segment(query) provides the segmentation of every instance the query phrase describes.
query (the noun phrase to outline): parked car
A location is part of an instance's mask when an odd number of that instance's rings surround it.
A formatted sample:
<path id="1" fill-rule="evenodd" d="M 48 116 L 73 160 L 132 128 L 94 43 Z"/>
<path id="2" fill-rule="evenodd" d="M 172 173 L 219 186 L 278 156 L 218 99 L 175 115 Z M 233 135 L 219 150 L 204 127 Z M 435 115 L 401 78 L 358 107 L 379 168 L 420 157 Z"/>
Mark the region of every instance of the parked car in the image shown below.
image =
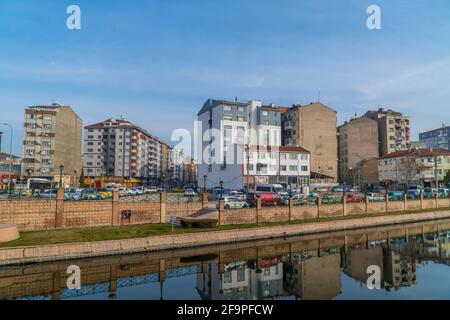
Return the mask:
<path id="1" fill-rule="evenodd" d="M 434 198 L 435 194 L 439 193 L 438 192 L 438 190 L 434 188 L 425 188 L 424 191 L 424 198 L 431 199 L 429 198 Z"/>
<path id="2" fill-rule="evenodd" d="M 232 196 L 237 198 L 238 199 L 243 201 L 245 198 L 245 194 L 243 192 L 235 190 L 231 190 L 229 194 Z"/>
<path id="3" fill-rule="evenodd" d="M 251 206 L 245 201 L 240 200 L 237 198 L 232 196 L 228 196 L 223 198 L 224 202 L 224 208 L 227 209 L 238 209 L 247 208 Z"/>
<path id="4" fill-rule="evenodd" d="M 410 190 L 409 190 L 407 194 L 408 199 L 419 199 L 420 197 L 420 191 Z"/>
<path id="5" fill-rule="evenodd" d="M 349 203 L 360 203 L 364 201 L 364 199 L 362 195 L 356 194 L 351 194 L 346 196 L 346 202 Z"/>
<path id="6" fill-rule="evenodd" d="M 388 200 L 391 201 L 400 201 L 404 199 L 404 193 L 400 191 L 392 191 L 388 192 Z"/>
<path id="7" fill-rule="evenodd" d="M 321 204 L 337 204 L 342 203 L 342 197 L 338 197 L 333 195 L 323 195 L 321 198 Z"/>
<path id="8" fill-rule="evenodd" d="M 95 200 L 102 199 L 103 197 L 99 195 L 99 193 L 94 189 L 84 189 L 81 194 L 81 199 L 84 200 Z"/>
<path id="9" fill-rule="evenodd" d="M 112 196 L 112 192 L 108 191 L 108 189 L 104 188 L 106 189 L 97 189 L 97 191 L 98 195 L 102 198 L 111 198 Z"/>
<path id="10" fill-rule="evenodd" d="M 177 193 L 184 193 L 185 191 L 185 189 L 181 187 L 174 187 L 173 189 L 172 187 L 172 192 Z"/>
<path id="11" fill-rule="evenodd" d="M 246 201 L 248 202 L 250 206 L 256 206 L 257 200 L 258 198 L 261 199 L 261 205 L 264 206 L 273 206 L 277 205 L 281 203 L 281 199 L 274 193 L 268 192 L 249 192 L 247 195 Z"/>
<path id="12" fill-rule="evenodd" d="M 83 189 L 75 188 L 67 188 L 69 189 L 65 189 L 65 194 L 64 196 L 65 200 L 74 200 L 76 201 L 81 200 L 82 194 Z"/>
<path id="13" fill-rule="evenodd" d="M 290 195 L 290 191 L 286 188 L 279 184 L 257 184 L 255 187 L 255 191 L 258 192 L 265 192 L 274 193 L 281 197 L 282 198 L 291 196 Z"/>
<path id="14" fill-rule="evenodd" d="M 143 187 L 133 187 L 132 189 L 135 193 L 137 195 L 143 195 L 145 192 L 145 188 Z"/>
<path id="15" fill-rule="evenodd" d="M 367 196 L 369 201 L 374 202 L 380 202 L 385 201 L 385 197 L 383 195 L 376 193 L 367 193 L 366 196 Z"/>
<path id="16" fill-rule="evenodd" d="M 50 190 L 45 190 L 44 192 L 37 194 L 37 197 L 45 199 L 56 199 L 57 191 L 56 189 L 52 189 Z"/>
<path id="17" fill-rule="evenodd" d="M 445 188 L 439 188 L 437 192 L 438 192 L 438 194 L 442 197 L 447 197 L 449 193 L 449 189 Z"/>
<path id="18" fill-rule="evenodd" d="M 196 192 L 192 189 L 186 189 L 184 193 L 184 196 L 187 197 L 192 197 L 196 196 Z"/>
<path id="19" fill-rule="evenodd" d="M 151 186 L 152 187 L 148 187 L 144 188 L 144 192 L 145 194 L 158 193 L 159 191 L 157 187 Z"/>

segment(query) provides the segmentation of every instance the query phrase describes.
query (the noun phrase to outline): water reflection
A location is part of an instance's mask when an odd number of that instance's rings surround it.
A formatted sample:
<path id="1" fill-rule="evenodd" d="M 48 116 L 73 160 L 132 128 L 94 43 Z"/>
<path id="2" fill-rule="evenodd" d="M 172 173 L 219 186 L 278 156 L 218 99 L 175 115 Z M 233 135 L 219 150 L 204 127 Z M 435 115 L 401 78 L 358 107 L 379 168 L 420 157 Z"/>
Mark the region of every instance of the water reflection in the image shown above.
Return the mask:
<path id="1" fill-rule="evenodd" d="M 243 300 L 278 299 L 302 299 L 309 300 L 348 299 L 411 298 L 415 299 L 450 298 L 446 279 L 450 279 L 450 220 L 437 223 L 412 224 L 408 226 L 330 234 L 317 237 L 300 237 L 289 239 L 276 239 L 252 243 L 243 243 L 231 246 L 224 246 L 106 258 L 0 268 L 0 299 L 168 299 Z M 66 267 L 77 263 L 82 269 L 82 290 L 68 290 L 65 286 L 67 278 Z M 382 290 L 371 291 L 367 289 L 366 282 L 368 278 L 367 268 L 372 265 L 380 266 Z"/>

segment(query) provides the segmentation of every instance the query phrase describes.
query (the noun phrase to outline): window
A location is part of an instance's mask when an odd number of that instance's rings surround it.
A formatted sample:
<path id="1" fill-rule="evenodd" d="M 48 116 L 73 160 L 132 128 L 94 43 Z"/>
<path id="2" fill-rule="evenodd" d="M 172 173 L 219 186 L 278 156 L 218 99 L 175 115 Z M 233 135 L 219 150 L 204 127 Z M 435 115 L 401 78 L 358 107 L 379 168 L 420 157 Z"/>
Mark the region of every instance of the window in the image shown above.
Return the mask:
<path id="1" fill-rule="evenodd" d="M 94 139 L 94 136 L 92 135 L 88 135 L 88 137 L 86 138 L 90 139 Z"/>
<path id="2" fill-rule="evenodd" d="M 237 281 L 240 282 L 245 281 L 245 269 L 242 268 L 237 270 Z"/>
<path id="3" fill-rule="evenodd" d="M 223 118 L 223 120 L 228 121 L 232 121 L 233 119 L 232 115 L 224 115 Z"/>
<path id="4" fill-rule="evenodd" d="M 284 172 L 285 171 L 287 170 L 287 166 L 286 165 L 282 165 L 281 167 L 280 165 L 280 170 Z"/>
<path id="5" fill-rule="evenodd" d="M 245 108 L 243 107 L 238 107 L 238 112 L 242 112 L 241 113 L 245 112 Z"/>
<path id="6" fill-rule="evenodd" d="M 225 111 L 232 111 L 232 106 L 226 105 L 225 105 L 223 109 Z"/>
<path id="7" fill-rule="evenodd" d="M 289 159 L 292 160 L 297 160 L 297 154 L 289 154 Z"/>
<path id="8" fill-rule="evenodd" d="M 289 166 L 289 170 L 292 171 L 297 171 L 298 167 L 294 165 L 290 165 L 292 166 Z"/>
<path id="9" fill-rule="evenodd" d="M 224 283 L 231 283 L 232 281 L 232 276 L 231 272 L 228 271 L 224 273 Z"/>
<path id="10" fill-rule="evenodd" d="M 269 121 L 268 120 L 264 120 L 263 124 L 264 122 L 264 125 L 269 125 Z"/>
<path id="11" fill-rule="evenodd" d="M 305 161 L 308 160 L 308 155 L 304 154 L 301 155 L 301 160 Z"/>
<path id="12" fill-rule="evenodd" d="M 308 170 L 308 166 L 301 166 L 301 168 L 303 172 L 307 172 Z"/>
<path id="13" fill-rule="evenodd" d="M 269 112 L 267 111 L 263 111 L 262 114 L 264 116 L 268 116 L 269 114 Z"/>
<path id="14" fill-rule="evenodd" d="M 237 121 L 240 122 L 245 122 L 245 117 L 241 116 L 237 116 Z"/>

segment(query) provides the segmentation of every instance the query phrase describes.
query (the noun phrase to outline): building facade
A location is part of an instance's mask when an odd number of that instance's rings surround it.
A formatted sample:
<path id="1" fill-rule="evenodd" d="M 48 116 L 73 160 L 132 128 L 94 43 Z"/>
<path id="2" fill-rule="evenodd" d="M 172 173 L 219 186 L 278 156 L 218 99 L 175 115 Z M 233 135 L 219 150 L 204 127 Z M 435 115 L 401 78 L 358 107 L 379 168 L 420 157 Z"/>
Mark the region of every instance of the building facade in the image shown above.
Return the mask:
<path id="1" fill-rule="evenodd" d="M 295 105 L 286 112 L 282 113 L 283 123 L 283 144 L 287 146 L 298 146 L 310 151 L 311 155 L 311 171 L 325 179 L 333 181 L 337 181 L 338 177 L 338 157 L 337 134 L 337 112 L 321 103 L 312 103 L 308 105 Z"/>
<path id="2" fill-rule="evenodd" d="M 411 139 L 410 132 L 410 121 L 409 117 L 399 112 L 396 112 L 392 110 L 385 110 L 381 108 L 376 111 L 368 111 L 365 116 L 378 122 L 379 148 L 379 153 L 381 157 L 397 151 L 406 150 L 410 149 L 410 143 Z"/>
<path id="3" fill-rule="evenodd" d="M 450 150 L 450 126 L 443 125 L 441 128 L 436 129 L 425 132 L 419 134 L 419 138 L 420 142 L 425 143 L 427 148 L 439 148 L 447 150 Z"/>
<path id="4" fill-rule="evenodd" d="M 339 162 L 339 180 L 343 183 L 351 185 L 357 185 L 359 175 L 357 174 L 358 168 L 364 160 L 366 160 L 379 157 L 378 136 L 378 126 L 376 121 L 363 116 L 363 117 L 353 119 L 338 127 L 338 140 Z"/>
<path id="5" fill-rule="evenodd" d="M 120 179 L 122 183 L 126 179 L 139 179 L 141 183 L 149 183 L 154 180 L 159 180 L 161 175 L 162 166 L 161 161 L 163 157 L 162 152 L 162 144 L 159 140 L 143 129 L 124 119 L 115 119 L 111 118 L 99 123 L 93 124 L 85 127 L 84 154 L 84 168 L 86 176 L 92 178 L 99 178 Z"/>
<path id="6" fill-rule="evenodd" d="M 418 185 L 428 187 L 444 187 L 444 179 L 450 169 L 450 151 L 436 148 L 430 148 L 428 149 L 414 149 L 395 152 L 378 159 L 378 172 L 380 182 L 392 187 L 393 188 L 406 189 L 411 185 Z"/>
<path id="7" fill-rule="evenodd" d="M 252 188 L 256 183 L 277 183 L 309 185 L 310 167 L 310 159 L 309 152 L 302 148 L 296 147 L 285 148 L 281 146 L 281 110 L 273 105 L 263 106 L 261 101 L 253 100 L 246 103 L 210 99 L 204 105 L 198 114 L 198 118 L 201 128 L 197 145 L 202 147 L 197 149 L 197 158 L 202 160 L 198 166 L 198 181 L 206 182 L 206 188 L 218 187 L 222 181 L 225 188 L 236 189 Z"/>
<path id="8" fill-rule="evenodd" d="M 49 180 L 58 180 L 60 173 L 60 166 L 64 166 L 63 174 L 73 177 L 73 183 L 75 183 L 81 172 L 82 168 L 81 150 L 82 140 L 82 121 L 76 113 L 70 107 L 55 103 L 50 106 L 35 106 L 26 108 L 24 118 L 23 153 L 22 176 L 27 177 L 34 177 L 45 178 Z"/>

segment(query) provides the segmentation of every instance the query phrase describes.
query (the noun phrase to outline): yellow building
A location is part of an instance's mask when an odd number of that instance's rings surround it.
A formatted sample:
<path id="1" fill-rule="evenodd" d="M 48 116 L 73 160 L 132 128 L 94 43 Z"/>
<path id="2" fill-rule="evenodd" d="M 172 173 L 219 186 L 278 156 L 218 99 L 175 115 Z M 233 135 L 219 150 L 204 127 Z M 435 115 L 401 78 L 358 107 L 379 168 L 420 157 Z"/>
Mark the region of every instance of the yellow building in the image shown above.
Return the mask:
<path id="1" fill-rule="evenodd" d="M 378 172 L 380 182 L 404 188 L 410 185 L 436 186 L 436 179 L 439 187 L 443 186 L 444 179 L 450 169 L 450 151 L 436 148 L 428 148 L 426 149 L 414 149 L 395 152 L 378 159 Z"/>

